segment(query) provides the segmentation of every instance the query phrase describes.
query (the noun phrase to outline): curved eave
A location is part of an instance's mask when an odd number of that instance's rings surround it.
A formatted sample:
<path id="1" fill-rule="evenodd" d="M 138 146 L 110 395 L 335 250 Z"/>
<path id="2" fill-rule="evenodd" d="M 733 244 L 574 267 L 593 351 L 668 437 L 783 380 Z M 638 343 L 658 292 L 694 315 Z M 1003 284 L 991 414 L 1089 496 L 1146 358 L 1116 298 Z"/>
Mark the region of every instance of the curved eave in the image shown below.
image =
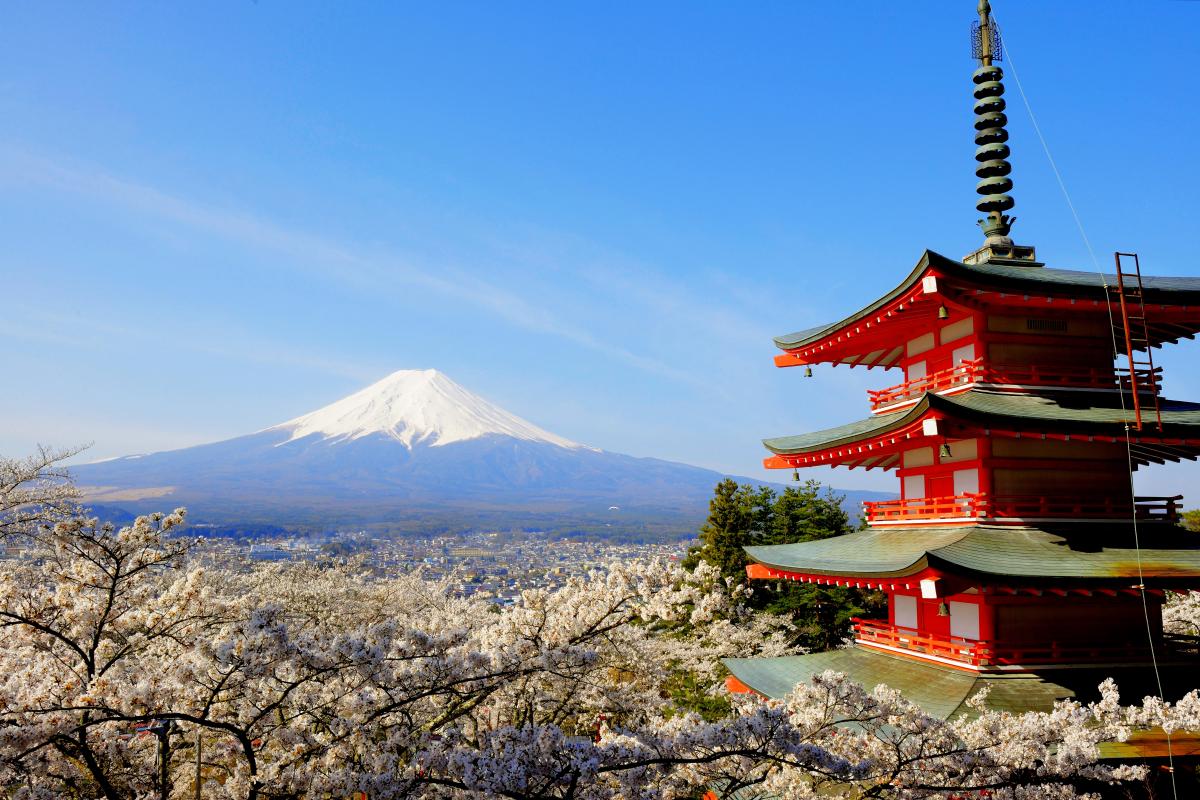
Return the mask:
<path id="1" fill-rule="evenodd" d="M 1025 266 L 995 265 L 968 265 L 926 249 L 915 267 L 897 287 L 869 305 L 838 321 L 775 337 L 774 344 L 785 352 L 796 351 L 838 335 L 917 289 L 927 271 L 975 289 L 1018 295 L 1034 293 L 1086 300 L 1109 300 L 1110 288 L 1116 285 L 1116 275 Z M 1182 337 L 1192 338 L 1200 328 L 1200 277 L 1142 276 L 1146 306 L 1163 305 L 1196 309 L 1196 318 L 1182 325 L 1177 322 L 1164 324 L 1155 333 L 1155 344 L 1178 341 Z"/>
<path id="2" fill-rule="evenodd" d="M 1129 523 L 1073 525 L 1066 523 L 1047 527 L 970 526 L 905 529 L 874 528 L 824 540 L 744 548 L 748 556 L 758 564 L 781 573 L 858 579 L 907 578 L 931 569 L 941 573 L 985 579 L 990 583 L 1018 582 L 1080 582 L 1090 586 L 1124 588 L 1141 581 L 1166 588 L 1200 588 L 1200 550 L 1192 536 L 1174 531 L 1142 531 L 1143 547 L 1139 550 L 1117 545 L 1132 541 Z"/>
<path id="3" fill-rule="evenodd" d="M 939 718 L 946 718 L 962 707 L 966 699 L 976 692 L 981 677 L 972 673 L 901 657 L 878 653 L 857 646 L 820 653 L 768 658 L 726 658 L 721 661 L 740 682 L 759 694 L 772 699 L 784 699 L 797 686 L 828 670 L 838 672 L 869 689 L 881 684 L 900 690 L 905 697 Z"/>
<path id="4" fill-rule="evenodd" d="M 929 417 L 947 420 L 940 434 L 951 438 L 968 438 L 980 435 L 1019 435 L 1023 432 L 1058 439 L 1081 435 L 1111 442 L 1124 441 L 1128 435 L 1139 461 L 1194 459 L 1200 452 L 1200 405 L 1162 399 L 1162 430 L 1157 428 L 1153 411 L 1143 410 L 1144 430 L 1126 430 L 1126 425 L 1134 421 L 1133 411 L 1113 404 L 1121 399 L 1115 393 L 1110 396 L 1072 393 L 1034 395 L 974 389 L 950 396 L 925 393 L 917 403 L 902 410 L 811 433 L 765 439 L 762 445 L 775 456 L 767 459 L 767 468 L 788 468 L 799 464 L 793 457 L 814 456 L 835 464 L 843 457 L 854 459 L 891 452 L 913 438 L 922 438 L 922 422 Z M 841 454 L 840 448 L 852 448 L 854 453 Z"/>
<path id="5" fill-rule="evenodd" d="M 774 342 L 778 348 L 785 351 L 794 350 L 818 342 L 822 339 L 862 320 L 871 314 L 878 311 L 915 288 L 923 274 L 929 267 L 931 258 L 944 258 L 926 249 L 914 269 L 896 288 L 873 303 L 840 321 L 820 325 L 800 331 L 775 337 Z"/>
<path id="6" fill-rule="evenodd" d="M 965 437 L 978 435 L 1017 438 L 1031 434 L 1045 439 L 1074 440 L 1084 436 L 1088 441 L 1120 443 L 1128 441 L 1133 462 L 1138 466 L 1197 459 L 1200 455 L 1200 404 L 1161 399 L 1161 430 L 1152 409 L 1142 409 L 1143 429 L 1136 430 L 1134 409 L 1111 404 L 1121 398 L 1118 394 L 1071 395 L 1027 395 L 992 392 L 977 389 L 950 397 L 936 396 L 930 406 L 952 423 L 943 426 L 945 435 Z"/>
<path id="7" fill-rule="evenodd" d="M 928 553 L 965 535 L 968 529 L 961 527 L 954 529 L 932 529 L 915 530 L 883 529 L 857 532 L 829 539 L 783 545 L 770 545 L 744 548 L 747 555 L 757 563 L 775 570 L 802 573 L 806 575 L 849 578 L 856 577 L 900 578 L 913 576 L 929 567 Z"/>
<path id="8" fill-rule="evenodd" d="M 1117 286 L 1116 274 L 1111 273 L 1004 265 L 966 264 L 932 253 L 934 260 L 947 277 L 960 278 L 976 283 L 982 288 L 1010 291 L 1014 293 L 1030 291 L 1053 291 L 1058 294 L 1088 299 L 1108 299 L 1110 289 Z M 1187 305 L 1200 305 L 1200 277 L 1184 277 L 1143 275 L 1142 280 L 1146 304 Z"/>
<path id="9" fill-rule="evenodd" d="M 1050 712 L 1058 701 L 1077 697 L 1083 703 L 1098 699 L 1097 685 L 1105 678 L 1114 677 L 1124 696 L 1135 697 L 1164 693 L 1171 702 L 1186 695 L 1195 685 L 1195 665 L 1188 662 L 1161 666 L 1156 672 L 1147 664 L 1064 669 L 1036 669 L 1016 674 L 980 674 L 856 646 L 818 653 L 766 658 L 728 658 L 721 661 L 741 684 L 770 699 L 784 699 L 798 686 L 831 669 L 868 689 L 885 683 L 932 716 L 945 720 L 963 715 L 974 719 L 980 712 L 968 701 L 986 687 L 983 708 L 1018 714 L 1030 711 Z M 1134 731 L 1126 742 L 1100 744 L 1101 759 L 1162 758 L 1200 755 L 1200 733 L 1176 730 L 1168 740 L 1160 729 Z"/>
<path id="10" fill-rule="evenodd" d="M 905 698 L 936 718 L 946 719 L 963 715 L 973 719 L 979 713 L 968 700 L 987 687 L 984 708 L 1019 714 L 1029 711 L 1052 711 L 1056 702 L 1077 696 L 1090 697 L 1102 677 L 1093 677 L 1093 672 L 1076 670 L 999 675 L 981 674 L 872 650 L 858 645 L 825 652 L 766 658 L 726 658 L 721 661 L 744 686 L 768 698 L 783 699 L 798 686 L 829 670 L 844 674 L 852 681 L 870 689 L 883 684 L 900 691 Z M 1128 670 L 1122 670 L 1120 685 L 1142 688 L 1142 683 L 1129 680 Z"/>
<path id="11" fill-rule="evenodd" d="M 1133 407 L 1121 407 L 1121 397 L 1116 394 L 1080 396 L 1076 393 L 1047 391 L 1035 394 L 974 389 L 951 396 L 925 395 L 930 407 L 959 419 L 988 423 L 1005 422 L 1015 423 L 1032 420 L 1066 426 L 1076 426 L 1091 431 L 1099 427 L 1120 428 L 1135 419 Z M 1162 398 L 1163 433 L 1195 433 L 1200 431 L 1200 403 L 1191 403 Z M 1142 419 L 1153 414 L 1153 409 L 1142 411 Z"/>
<path id="12" fill-rule="evenodd" d="M 897 412 L 877 415 L 844 425 L 811 433 L 764 439 L 763 446 L 776 455 L 802 455 L 854 443 L 903 429 L 919 421 L 930 407 L 930 399 L 937 395 L 926 394 L 922 399 L 912 406 Z"/>

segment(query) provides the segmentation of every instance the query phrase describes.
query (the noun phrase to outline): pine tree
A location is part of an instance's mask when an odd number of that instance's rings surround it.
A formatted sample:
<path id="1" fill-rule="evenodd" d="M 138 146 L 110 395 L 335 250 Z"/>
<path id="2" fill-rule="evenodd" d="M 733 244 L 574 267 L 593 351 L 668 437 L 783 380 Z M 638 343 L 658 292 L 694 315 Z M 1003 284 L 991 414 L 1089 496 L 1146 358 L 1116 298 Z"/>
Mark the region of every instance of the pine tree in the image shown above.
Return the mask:
<path id="1" fill-rule="evenodd" d="M 689 551 L 683 565 L 691 568 L 701 561 L 716 566 L 736 584 L 747 581 L 745 570 L 750 561 L 744 550 L 747 546 L 797 543 L 841 535 L 850 532 L 849 516 L 842 505 L 844 498 L 814 480 L 784 490 L 779 494 L 769 487 L 754 487 L 726 479 L 716 486 L 707 519 L 699 533 L 700 543 Z M 875 593 L 787 581 L 774 582 L 764 581 L 755 584 L 749 601 L 752 607 L 772 613 L 791 616 L 800 631 L 799 643 L 816 651 L 836 647 L 848 632 L 851 618 L 882 609 L 883 597 Z"/>
<path id="2" fill-rule="evenodd" d="M 701 560 L 719 568 L 723 576 L 743 583 L 746 579 L 745 568 L 750 562 L 744 551 L 746 546 L 762 543 L 766 532 L 772 527 L 776 494 L 770 487 L 755 488 L 746 484 L 740 485 L 731 479 L 724 479 L 716 486 L 707 519 L 699 533 L 700 543 L 691 549 L 683 564 L 691 569 Z"/>
<path id="3" fill-rule="evenodd" d="M 771 523 L 762 543 L 767 544 L 783 544 L 827 538 L 849 532 L 849 517 L 843 507 L 844 496 L 838 495 L 815 480 L 810 480 L 797 487 L 788 486 L 775 502 Z"/>

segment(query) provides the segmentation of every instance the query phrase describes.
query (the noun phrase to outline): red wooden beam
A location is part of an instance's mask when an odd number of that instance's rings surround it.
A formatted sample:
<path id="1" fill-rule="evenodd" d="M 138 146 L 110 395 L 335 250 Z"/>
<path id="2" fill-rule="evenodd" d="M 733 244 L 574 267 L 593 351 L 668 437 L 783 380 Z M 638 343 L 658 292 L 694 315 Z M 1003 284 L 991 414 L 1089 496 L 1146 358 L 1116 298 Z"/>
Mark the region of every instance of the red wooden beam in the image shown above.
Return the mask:
<path id="1" fill-rule="evenodd" d="M 808 364 L 798 352 L 788 351 L 774 356 L 774 362 L 777 367 L 784 367 L 799 366 Z"/>
<path id="2" fill-rule="evenodd" d="M 725 684 L 728 691 L 737 694 L 744 694 L 753 693 L 755 691 L 731 674 L 726 679 Z"/>
<path id="3" fill-rule="evenodd" d="M 885 456 L 897 453 L 906 448 L 908 441 L 917 435 L 923 436 L 922 425 L 924 419 L 932 418 L 935 414 L 927 414 L 900 429 L 884 434 L 867 438 L 850 445 L 844 445 L 802 454 L 777 454 L 766 457 L 762 462 L 766 469 L 789 469 L 820 465 L 842 465 L 861 461 L 860 454 L 869 452 L 873 455 Z M 941 439 L 929 438 L 930 444 L 935 444 Z"/>
<path id="4" fill-rule="evenodd" d="M 752 563 L 746 566 L 747 577 L 751 580 L 762 579 L 769 579 L 777 577 L 771 569 L 759 563 Z"/>
<path id="5" fill-rule="evenodd" d="M 745 568 L 749 580 L 786 580 L 817 585 L 838 586 L 895 591 L 897 587 L 894 579 L 876 578 L 853 575 L 820 575 L 773 568 L 759 563 L 752 563 Z M 901 584 L 902 588 L 910 589 L 919 584 L 921 580 L 934 578 L 947 581 L 948 577 L 931 568 L 925 569 L 907 578 L 905 582 Z M 955 594 L 957 590 L 945 589 L 946 594 Z"/>

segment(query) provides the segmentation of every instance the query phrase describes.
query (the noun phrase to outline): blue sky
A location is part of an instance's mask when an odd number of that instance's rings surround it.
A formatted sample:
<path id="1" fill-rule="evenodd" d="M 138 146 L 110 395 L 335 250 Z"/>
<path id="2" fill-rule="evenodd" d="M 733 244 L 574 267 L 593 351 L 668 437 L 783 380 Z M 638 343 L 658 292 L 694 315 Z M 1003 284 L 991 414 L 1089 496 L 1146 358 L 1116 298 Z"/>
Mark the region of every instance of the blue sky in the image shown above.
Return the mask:
<path id="1" fill-rule="evenodd" d="M 255 3 L 10 5 L 0 34 L 0 220 L 5 392 L 0 392 L 0 454 L 21 455 L 37 444 L 93 443 L 88 458 L 185 446 L 257 430 L 328 403 L 396 369 L 437 367 L 470 389 L 557 433 L 604 449 L 674 459 L 757 477 L 784 477 L 761 470 L 760 438 L 831 426 L 866 414 L 865 389 L 897 382 L 896 374 L 819 368 L 813 381 L 773 366 L 770 336 L 826 321 L 865 304 L 899 282 L 926 247 L 956 257 L 976 248 L 968 29 L 976 3 L 550 3 L 302 4 L 265 0 Z M 1102 264 L 1116 248 L 1137 250 L 1152 274 L 1200 274 L 1195 258 L 1198 110 L 1192 68 L 1200 2 L 998 2 L 994 8 L 1035 111 Z M 1091 262 L 1016 92 L 1009 61 L 1009 88 L 1018 242 L 1034 244 L 1050 266 L 1089 270 Z M 1200 398 L 1196 343 L 1164 353 L 1169 395 Z M 1200 473 L 1191 465 L 1148 472 L 1142 490 L 1187 491 Z M 812 474 L 842 487 L 895 488 L 891 476 L 842 471 Z"/>

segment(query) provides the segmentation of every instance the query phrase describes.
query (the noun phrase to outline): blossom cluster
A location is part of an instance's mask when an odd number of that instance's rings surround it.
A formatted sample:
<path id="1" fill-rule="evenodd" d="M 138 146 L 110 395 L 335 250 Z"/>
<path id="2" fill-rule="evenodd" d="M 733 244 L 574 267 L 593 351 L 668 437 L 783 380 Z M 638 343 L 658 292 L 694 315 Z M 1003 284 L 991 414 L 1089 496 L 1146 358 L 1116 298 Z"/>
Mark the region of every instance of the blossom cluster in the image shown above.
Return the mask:
<path id="1" fill-rule="evenodd" d="M 831 672 L 798 687 L 783 701 L 732 696 L 726 718 L 707 719 L 675 702 L 666 686 L 683 669 L 711 692 L 722 693 L 720 656 L 792 653 L 786 620 L 749 613 L 715 569 L 702 565 L 691 572 L 664 560 L 620 563 L 571 579 L 558 590 L 528 590 L 509 609 L 455 596 L 448 585 L 413 573 L 380 580 L 354 566 L 282 565 L 241 573 L 190 566 L 191 541 L 177 534 L 187 514 L 181 509 L 118 528 L 62 510 L 26 515 L 9 529 L 24 537 L 28 558 L 0 564 L 0 793 L 17 798 L 195 796 L 210 798 L 401 798 L 685 798 L 707 789 L 780 797 L 1069 797 L 1142 777 L 1138 770 L 1098 765 L 1097 745 L 1125 737 L 1133 727 L 1200 727 L 1200 696 L 1123 708 L 1109 682 L 1097 704 L 1061 703 L 1050 713 L 1004 714 L 985 710 L 978 699 L 974 716 L 945 721 L 931 717 L 885 686 L 862 688 Z"/>

